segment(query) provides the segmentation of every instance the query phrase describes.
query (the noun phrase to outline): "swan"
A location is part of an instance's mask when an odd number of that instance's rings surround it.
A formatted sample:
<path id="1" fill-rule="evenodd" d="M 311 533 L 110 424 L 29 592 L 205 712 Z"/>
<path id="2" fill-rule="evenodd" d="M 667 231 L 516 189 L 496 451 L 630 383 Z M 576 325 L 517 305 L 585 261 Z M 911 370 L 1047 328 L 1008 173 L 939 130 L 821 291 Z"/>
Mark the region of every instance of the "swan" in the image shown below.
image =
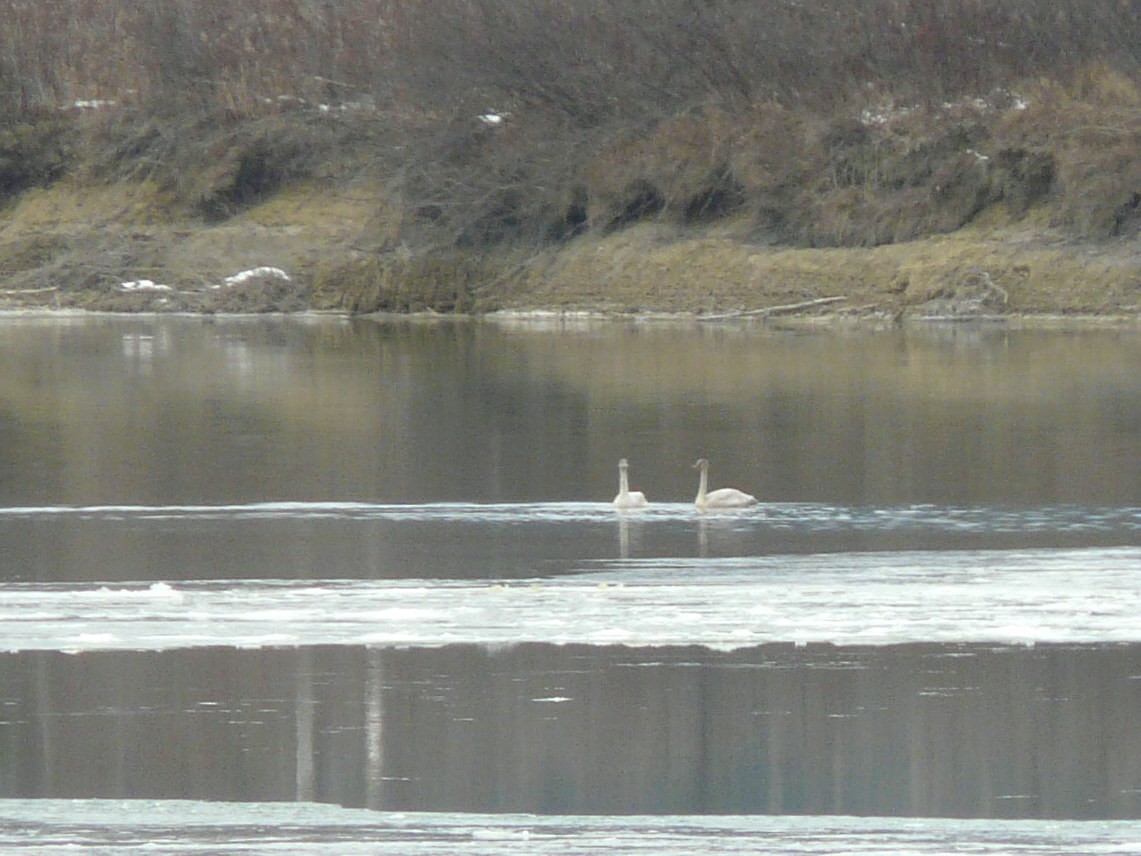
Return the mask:
<path id="1" fill-rule="evenodd" d="M 701 458 L 694 463 L 694 468 L 700 469 L 699 487 L 695 500 L 695 504 L 699 510 L 740 508 L 756 504 L 757 500 L 754 496 L 733 488 L 722 488 L 707 493 L 709 463 L 707 459 Z"/>
<path id="2" fill-rule="evenodd" d="M 639 491 L 630 491 L 628 485 L 628 464 L 627 459 L 623 458 L 618 462 L 619 476 L 619 492 L 613 501 L 614 506 L 618 508 L 633 508 L 647 506 L 648 502 L 643 492 Z"/>

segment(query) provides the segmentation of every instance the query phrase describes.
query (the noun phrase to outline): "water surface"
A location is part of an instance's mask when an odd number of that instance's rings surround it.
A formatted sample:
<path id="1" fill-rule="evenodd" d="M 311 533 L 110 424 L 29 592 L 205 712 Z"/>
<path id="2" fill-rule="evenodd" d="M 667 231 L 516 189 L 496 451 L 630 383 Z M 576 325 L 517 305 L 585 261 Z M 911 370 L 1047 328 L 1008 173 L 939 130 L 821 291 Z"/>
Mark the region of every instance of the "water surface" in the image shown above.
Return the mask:
<path id="1" fill-rule="evenodd" d="M 0 326 L 0 753 L 0 841 L 7 850 L 50 839 L 62 846 L 135 841 L 150 847 L 262 846 L 345 852 L 348 838 L 392 852 L 630 849 L 797 852 L 856 849 L 1088 852 L 1138 841 L 1137 826 L 1107 821 L 1140 818 L 1141 560 L 1141 341 L 1135 334 L 954 329 L 818 335 L 742 326 L 591 324 L 556 330 L 486 323 L 390 323 L 318 319 L 22 318 L 0 319 Z M 754 492 L 762 502 L 742 513 L 701 515 L 692 507 L 696 456 L 713 460 L 712 482 Z M 620 456 L 654 504 L 645 512 L 617 513 L 610 505 Z M 933 818 L 1026 818 L 1026 824 L 984 826 Z M 313 805 L 314 801 L 370 809 L 362 815 Z"/>
<path id="2" fill-rule="evenodd" d="M 265 502 L 580 502 L 614 497 L 617 458 L 629 457 L 634 485 L 661 502 L 691 500 L 697 485 L 691 462 L 708 456 L 716 484 L 731 482 L 768 501 L 894 507 L 922 503 L 960 507 L 1138 506 L 1141 338 L 1135 334 L 954 329 L 857 335 L 788 333 L 751 326 L 589 325 L 566 332 L 482 323 L 411 324 L 298 319 L 6 318 L 0 321 L 0 444 L 0 497 L 6 506 L 243 504 Z"/>
<path id="3" fill-rule="evenodd" d="M 293 648 L 200 648 L 153 652 L 27 653 L 3 656 L 1 748 L 8 759 L 0 783 L 8 793 L 29 796 L 252 800 L 314 800 L 400 811 L 667 814 L 680 813 L 1079 818 L 1136 818 L 1141 810 L 1141 744 L 1136 738 L 1136 712 L 1141 701 L 1141 646 L 922 644 L 883 646 L 769 644 L 720 652 L 700 646 L 557 645 L 528 643 L 501 647 L 470 645 L 399 649 L 342 645 Z"/>

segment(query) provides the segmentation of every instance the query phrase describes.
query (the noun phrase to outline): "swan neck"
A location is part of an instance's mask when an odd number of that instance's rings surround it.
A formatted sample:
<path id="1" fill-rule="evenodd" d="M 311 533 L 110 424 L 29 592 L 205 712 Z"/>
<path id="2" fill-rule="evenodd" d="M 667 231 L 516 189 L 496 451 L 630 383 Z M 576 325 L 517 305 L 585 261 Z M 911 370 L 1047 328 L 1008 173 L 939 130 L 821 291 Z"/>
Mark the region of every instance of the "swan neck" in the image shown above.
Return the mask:
<path id="1" fill-rule="evenodd" d="M 698 493 L 697 495 L 699 500 L 705 497 L 707 491 L 708 475 L 708 469 L 707 465 L 702 465 L 700 468 L 699 483 Z"/>

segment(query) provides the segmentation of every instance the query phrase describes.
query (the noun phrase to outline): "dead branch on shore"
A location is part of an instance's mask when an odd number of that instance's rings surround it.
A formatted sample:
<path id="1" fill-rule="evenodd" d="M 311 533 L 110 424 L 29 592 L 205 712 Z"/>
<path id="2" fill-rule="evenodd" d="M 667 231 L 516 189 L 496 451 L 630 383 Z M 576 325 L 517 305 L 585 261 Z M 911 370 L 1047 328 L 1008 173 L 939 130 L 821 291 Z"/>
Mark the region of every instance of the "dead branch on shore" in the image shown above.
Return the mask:
<path id="1" fill-rule="evenodd" d="M 980 275 L 983 283 L 989 290 L 998 295 L 1004 305 L 1009 304 L 1009 295 L 1007 291 L 994 282 L 988 271 L 980 271 Z"/>
<path id="2" fill-rule="evenodd" d="M 833 296 L 795 303 L 773 306 L 752 310 L 739 310 L 733 312 L 699 316 L 697 321 L 715 321 L 733 318 L 750 317 L 761 317 L 792 312 L 845 300 L 847 296 Z"/>

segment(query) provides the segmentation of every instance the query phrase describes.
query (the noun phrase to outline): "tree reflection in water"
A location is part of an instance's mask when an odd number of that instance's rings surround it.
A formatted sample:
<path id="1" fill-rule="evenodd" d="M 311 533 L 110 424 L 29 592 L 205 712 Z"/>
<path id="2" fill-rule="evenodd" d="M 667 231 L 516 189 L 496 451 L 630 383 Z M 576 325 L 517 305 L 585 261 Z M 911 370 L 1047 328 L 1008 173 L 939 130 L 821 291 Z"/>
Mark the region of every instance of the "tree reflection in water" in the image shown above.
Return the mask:
<path id="1" fill-rule="evenodd" d="M 1141 646 L 1059 646 L 911 645 L 875 647 L 769 645 L 726 653 L 702 648 L 634 648 L 525 644 L 498 650 L 466 645 L 432 649 L 328 648 L 4 655 L 0 662 L 2 796 L 186 798 L 236 800 L 314 799 L 347 805 L 406 810 L 571 813 L 775 813 L 1045 817 L 1137 817 L 1141 810 L 1136 784 L 1141 758 L 1135 713 L 1141 700 Z"/>

